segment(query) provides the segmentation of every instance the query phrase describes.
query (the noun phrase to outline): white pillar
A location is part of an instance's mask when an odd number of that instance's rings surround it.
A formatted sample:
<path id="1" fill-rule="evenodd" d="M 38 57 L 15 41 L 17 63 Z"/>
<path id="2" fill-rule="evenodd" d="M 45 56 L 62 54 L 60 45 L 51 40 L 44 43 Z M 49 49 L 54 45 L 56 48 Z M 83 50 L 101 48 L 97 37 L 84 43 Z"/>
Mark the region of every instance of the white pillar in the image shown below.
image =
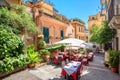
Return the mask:
<path id="1" fill-rule="evenodd" d="M 109 61 L 109 54 L 106 50 L 105 53 L 105 61 Z"/>

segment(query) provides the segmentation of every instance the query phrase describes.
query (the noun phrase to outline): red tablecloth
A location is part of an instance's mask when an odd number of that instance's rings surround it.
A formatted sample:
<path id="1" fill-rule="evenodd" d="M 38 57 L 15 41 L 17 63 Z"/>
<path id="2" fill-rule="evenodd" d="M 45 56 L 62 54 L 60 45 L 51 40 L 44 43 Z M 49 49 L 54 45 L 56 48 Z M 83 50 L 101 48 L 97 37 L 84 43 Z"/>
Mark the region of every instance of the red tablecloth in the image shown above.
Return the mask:
<path id="1" fill-rule="evenodd" d="M 62 73 L 61 71 L 62 76 L 65 76 L 66 74 L 73 77 L 74 80 L 77 80 L 77 75 L 80 75 L 83 69 L 82 63 L 81 62 L 71 61 L 71 62 L 67 64 L 67 65 L 62 68 Z"/>
<path id="2" fill-rule="evenodd" d="M 88 59 L 87 58 L 83 58 L 82 61 L 83 65 L 87 65 L 88 63 Z"/>
<path id="3" fill-rule="evenodd" d="M 54 59 L 54 63 L 58 63 L 58 59 L 59 57 L 63 60 L 61 61 L 64 61 L 64 56 L 62 55 L 57 55 L 59 56 L 55 56 Z"/>
<path id="4" fill-rule="evenodd" d="M 91 62 L 93 59 L 94 55 L 95 54 L 91 52 L 91 53 L 88 54 L 88 58 Z"/>

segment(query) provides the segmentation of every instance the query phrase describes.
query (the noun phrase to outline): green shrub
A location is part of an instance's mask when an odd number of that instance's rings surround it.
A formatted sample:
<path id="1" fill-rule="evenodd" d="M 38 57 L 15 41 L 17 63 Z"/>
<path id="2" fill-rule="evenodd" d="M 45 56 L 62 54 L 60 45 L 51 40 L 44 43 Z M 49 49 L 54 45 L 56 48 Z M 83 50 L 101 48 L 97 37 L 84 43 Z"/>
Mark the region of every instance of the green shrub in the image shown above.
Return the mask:
<path id="1" fill-rule="evenodd" d="M 10 27 L 12 31 L 16 34 L 18 34 L 22 33 L 22 32 L 25 27 L 28 31 L 34 33 L 32 32 L 36 33 L 37 32 L 37 28 L 35 24 L 29 14 L 26 12 L 25 7 L 20 5 L 21 6 L 17 5 L 12 5 L 11 8 L 11 10 L 7 9 L 9 8 L 4 7 L 0 7 L 0 25 L 6 25 Z"/>
<path id="2" fill-rule="evenodd" d="M 43 49 L 44 50 L 40 50 L 39 53 L 40 55 L 45 54 L 45 55 L 49 55 L 51 53 L 47 50 Z"/>
<path id="3" fill-rule="evenodd" d="M 6 57 L 5 59 L 1 60 L 0 61 L 0 73 L 2 72 L 6 73 L 4 72 L 10 72 L 14 70 L 16 68 L 21 68 L 25 66 L 27 63 L 28 65 L 28 57 L 24 54 L 22 54 L 17 57 Z"/>
<path id="4" fill-rule="evenodd" d="M 7 28 L 2 28 L 0 25 L 0 73 L 3 72 L 10 72 L 14 70 L 14 69 L 18 67 L 19 68 L 24 67 L 28 62 L 28 58 L 26 54 L 24 54 L 23 47 L 24 49 L 24 44 L 22 40 L 16 35 L 11 31 L 8 31 L 9 28 L 5 27 Z"/>
<path id="5" fill-rule="evenodd" d="M 110 50 L 108 51 L 109 55 L 109 62 L 112 68 L 113 67 L 118 67 L 119 62 L 119 58 L 120 52 L 115 50 Z"/>
<path id="6" fill-rule="evenodd" d="M 46 46 L 46 42 L 42 40 L 41 39 L 38 43 L 38 47 L 39 51 L 40 49 L 44 49 Z"/>
<path id="7" fill-rule="evenodd" d="M 92 49 L 86 49 L 87 52 L 92 52 Z"/>
<path id="8" fill-rule="evenodd" d="M 11 32 L 12 33 L 8 32 L 6 31 L 8 30 L 3 29 L 1 30 L 0 31 L 0 60 L 4 59 L 6 57 L 16 57 L 20 54 L 21 54 L 25 53 L 23 51 L 24 43 L 23 42 L 18 36 Z"/>
<path id="9" fill-rule="evenodd" d="M 27 49 L 27 56 L 28 54 L 29 63 L 35 64 L 34 63 L 40 62 L 40 60 L 38 52 L 35 52 L 34 49 L 35 49 L 34 45 L 30 45 Z"/>

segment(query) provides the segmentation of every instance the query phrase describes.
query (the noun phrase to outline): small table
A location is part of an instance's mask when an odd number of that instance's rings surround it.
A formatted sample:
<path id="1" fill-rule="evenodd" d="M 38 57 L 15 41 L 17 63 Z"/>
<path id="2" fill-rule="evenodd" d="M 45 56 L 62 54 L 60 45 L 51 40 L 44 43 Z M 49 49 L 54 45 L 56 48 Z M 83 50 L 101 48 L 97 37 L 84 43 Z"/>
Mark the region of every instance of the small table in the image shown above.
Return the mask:
<path id="1" fill-rule="evenodd" d="M 67 76 L 65 75 L 69 76 L 73 76 L 71 77 L 75 80 L 78 80 L 78 76 L 80 76 L 80 74 L 81 74 L 83 70 L 83 66 L 81 62 L 73 61 L 72 61 L 66 65 L 62 68 L 62 73 L 61 71 L 62 76 Z"/>
<path id="2" fill-rule="evenodd" d="M 88 59 L 87 58 L 83 58 L 82 61 L 83 65 L 87 65 L 88 63 Z"/>
<path id="3" fill-rule="evenodd" d="M 54 63 L 60 63 L 65 60 L 64 59 L 63 55 L 57 55 L 59 56 L 55 56 L 54 59 Z"/>
<path id="4" fill-rule="evenodd" d="M 88 60 L 93 61 L 94 53 L 90 52 L 88 55 Z"/>

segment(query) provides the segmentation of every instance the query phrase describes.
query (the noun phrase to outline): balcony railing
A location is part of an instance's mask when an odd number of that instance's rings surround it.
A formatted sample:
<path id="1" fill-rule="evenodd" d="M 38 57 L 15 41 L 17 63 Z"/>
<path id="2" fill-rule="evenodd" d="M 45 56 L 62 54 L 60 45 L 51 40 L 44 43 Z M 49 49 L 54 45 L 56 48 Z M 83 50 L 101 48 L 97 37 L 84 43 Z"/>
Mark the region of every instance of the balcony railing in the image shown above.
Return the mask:
<path id="1" fill-rule="evenodd" d="M 119 16 L 120 16 L 120 3 L 118 6 L 117 4 L 116 11 L 116 15 Z"/>
<path id="2" fill-rule="evenodd" d="M 115 0 L 111 0 L 111 3 L 108 10 L 108 21 L 110 22 L 114 15 L 115 16 L 120 16 L 120 2 L 119 4 L 115 4 Z"/>
<path id="3" fill-rule="evenodd" d="M 109 23 L 114 15 L 114 0 L 111 0 L 111 3 L 108 10 L 108 21 Z"/>

